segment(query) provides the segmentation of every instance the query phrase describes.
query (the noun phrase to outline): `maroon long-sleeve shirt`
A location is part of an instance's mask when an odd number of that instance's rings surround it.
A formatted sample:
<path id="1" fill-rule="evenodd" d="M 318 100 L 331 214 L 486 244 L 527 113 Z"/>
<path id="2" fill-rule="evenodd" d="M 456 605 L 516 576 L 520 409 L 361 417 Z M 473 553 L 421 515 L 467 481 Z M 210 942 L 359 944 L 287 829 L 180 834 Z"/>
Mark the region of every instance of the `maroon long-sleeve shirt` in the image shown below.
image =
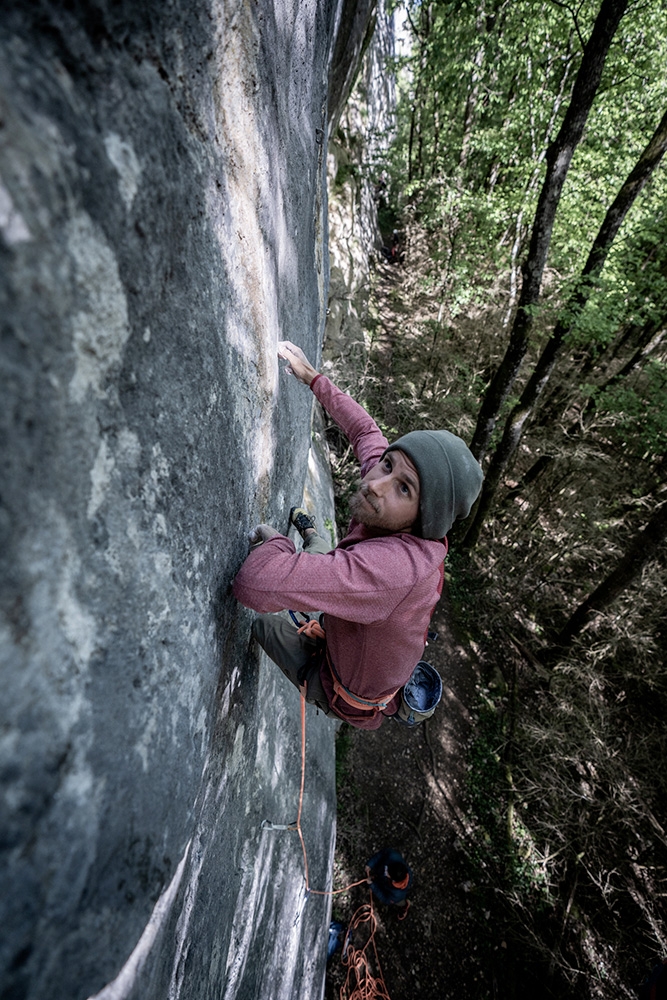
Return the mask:
<path id="1" fill-rule="evenodd" d="M 342 683 L 358 697 L 378 700 L 405 685 L 423 653 L 430 617 L 441 593 L 446 542 L 422 539 L 405 532 L 392 533 L 366 527 L 352 519 L 347 536 L 328 554 L 297 553 L 291 540 L 278 534 L 251 551 L 233 583 L 234 595 L 246 606 L 261 613 L 316 608 L 323 611 L 328 651 Z M 311 384 L 312 391 L 350 440 L 364 476 L 381 458 L 389 443 L 366 411 L 321 374 Z M 335 695 L 329 667 L 324 663 L 321 669 L 322 684 L 335 713 L 358 728 L 377 729 L 383 721 L 382 713 L 356 709 Z M 384 711 L 387 716 L 396 713 L 399 704 L 395 696 Z"/>

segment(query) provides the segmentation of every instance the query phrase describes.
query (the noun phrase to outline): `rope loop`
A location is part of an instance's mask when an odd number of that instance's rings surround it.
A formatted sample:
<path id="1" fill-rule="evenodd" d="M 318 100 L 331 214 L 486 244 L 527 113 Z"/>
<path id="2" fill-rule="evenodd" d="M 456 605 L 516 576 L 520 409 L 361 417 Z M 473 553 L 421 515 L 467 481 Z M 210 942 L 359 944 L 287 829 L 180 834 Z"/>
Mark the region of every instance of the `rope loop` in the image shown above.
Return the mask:
<path id="1" fill-rule="evenodd" d="M 309 620 L 297 628 L 297 634 L 306 634 L 309 638 L 326 639 L 326 632 L 317 620 L 314 618 Z"/>
<path id="2" fill-rule="evenodd" d="M 361 905 L 352 917 L 346 936 L 341 962 L 347 967 L 347 976 L 340 990 L 340 1000 L 391 1000 L 383 976 L 376 947 L 375 938 L 377 923 L 373 905 L 372 890 L 369 894 L 369 903 Z M 368 924 L 368 937 L 363 947 L 357 948 L 352 943 L 352 937 L 364 924 Z M 368 952 L 371 948 L 377 976 L 372 975 Z"/>

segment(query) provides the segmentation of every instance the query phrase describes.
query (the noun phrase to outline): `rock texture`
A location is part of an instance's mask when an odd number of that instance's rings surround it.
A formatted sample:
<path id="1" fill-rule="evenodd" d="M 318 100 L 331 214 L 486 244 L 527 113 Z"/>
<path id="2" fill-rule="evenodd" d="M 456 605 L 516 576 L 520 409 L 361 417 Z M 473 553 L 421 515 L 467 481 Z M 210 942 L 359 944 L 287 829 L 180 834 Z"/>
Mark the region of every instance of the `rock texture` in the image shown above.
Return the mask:
<path id="1" fill-rule="evenodd" d="M 395 79 L 387 69 L 388 62 L 394 55 L 394 17 L 387 12 L 385 3 L 380 0 L 374 11 L 374 31 L 367 46 L 349 99 L 336 120 L 328 148 L 330 252 L 331 270 L 324 356 L 331 360 L 354 351 L 363 366 L 368 333 L 363 331 L 368 305 L 370 271 L 374 260 L 381 259 L 383 244 L 391 245 L 391 232 L 382 232 L 378 220 L 378 205 L 386 193 L 388 178 L 384 163 L 395 122 Z"/>
<path id="2" fill-rule="evenodd" d="M 39 1000 L 320 997 L 328 917 L 326 897 L 305 897 L 301 851 L 296 834 L 261 831 L 263 819 L 285 824 L 295 819 L 299 781 L 298 695 L 274 668 L 247 646 L 251 614 L 234 603 L 228 587 L 246 552 L 246 529 L 261 520 L 285 530 L 288 508 L 301 497 L 309 454 L 311 394 L 279 374 L 274 344 L 287 335 L 317 358 L 327 298 L 325 162 L 329 73 L 337 26 L 349 23 L 351 10 L 310 0 L 126 2 L 10 0 L 3 5 L 0 44 L 0 269 L 2 478 L 0 488 L 2 703 L 0 770 L 2 778 L 0 995 L 6 1000 Z M 330 875 L 334 833 L 333 724 L 310 713 L 304 825 L 312 883 L 323 889 Z"/>

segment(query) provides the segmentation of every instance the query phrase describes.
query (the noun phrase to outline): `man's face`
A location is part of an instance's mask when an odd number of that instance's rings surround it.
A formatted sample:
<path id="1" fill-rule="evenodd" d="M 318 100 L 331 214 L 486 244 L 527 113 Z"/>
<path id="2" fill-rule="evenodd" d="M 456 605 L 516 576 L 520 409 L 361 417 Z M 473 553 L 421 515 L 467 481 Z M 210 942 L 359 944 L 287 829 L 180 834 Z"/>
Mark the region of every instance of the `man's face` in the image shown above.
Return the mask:
<path id="1" fill-rule="evenodd" d="M 389 452 L 363 478 L 360 488 L 350 500 L 350 508 L 354 519 L 367 526 L 394 532 L 409 531 L 417 520 L 419 513 L 420 482 L 416 468 L 406 454 L 397 449 Z"/>

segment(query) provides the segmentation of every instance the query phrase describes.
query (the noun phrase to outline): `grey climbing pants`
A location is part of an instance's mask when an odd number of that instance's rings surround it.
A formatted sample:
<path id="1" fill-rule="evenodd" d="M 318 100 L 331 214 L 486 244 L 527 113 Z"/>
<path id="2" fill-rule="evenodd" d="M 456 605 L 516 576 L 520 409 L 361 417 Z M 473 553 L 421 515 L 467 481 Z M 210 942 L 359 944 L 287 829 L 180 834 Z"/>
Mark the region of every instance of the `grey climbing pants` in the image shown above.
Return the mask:
<path id="1" fill-rule="evenodd" d="M 322 686 L 319 672 L 320 660 L 316 655 L 318 648 L 317 640 L 304 634 L 299 634 L 293 622 L 278 614 L 265 614 L 257 617 L 253 624 L 252 634 L 267 654 L 280 668 L 289 681 L 298 688 L 299 684 L 298 676 L 301 671 L 305 671 L 306 689 L 306 700 L 328 715 L 333 715 L 325 692 Z M 312 554 L 326 554 L 332 547 L 320 536 L 315 534 L 308 537 L 303 543 L 303 551 Z"/>

